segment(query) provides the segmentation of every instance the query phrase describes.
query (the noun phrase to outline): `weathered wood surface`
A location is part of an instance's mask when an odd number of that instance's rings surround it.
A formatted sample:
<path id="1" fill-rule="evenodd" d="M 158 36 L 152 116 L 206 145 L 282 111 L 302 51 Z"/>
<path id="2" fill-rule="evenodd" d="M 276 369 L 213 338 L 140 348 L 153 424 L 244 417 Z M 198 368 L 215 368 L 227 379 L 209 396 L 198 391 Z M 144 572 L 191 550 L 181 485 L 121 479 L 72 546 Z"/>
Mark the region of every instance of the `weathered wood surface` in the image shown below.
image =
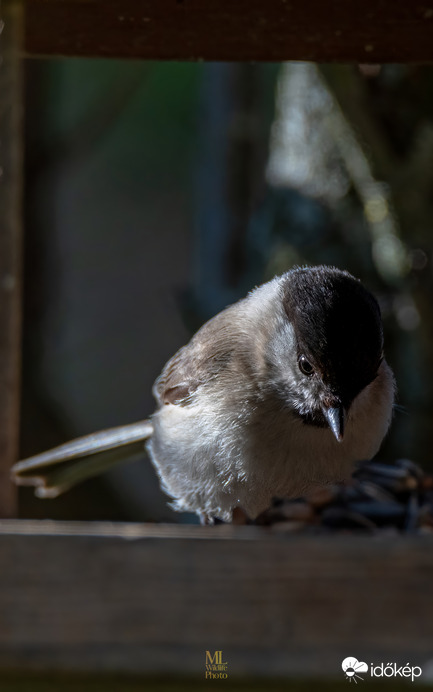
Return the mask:
<path id="1" fill-rule="evenodd" d="M 361 660 L 425 665 L 433 649 L 433 621 L 430 604 L 433 579 L 433 542 L 430 538 L 366 537 L 310 537 L 274 535 L 263 529 L 247 527 L 190 527 L 1 521 L 0 525 L 0 668 L 79 670 L 204 675 L 205 651 L 222 650 L 231 676 L 341 676 L 340 663 L 349 654 Z"/>
<path id="2" fill-rule="evenodd" d="M 0 38 L 0 182 L 0 517 L 7 517 L 16 515 L 16 489 L 10 481 L 10 468 L 17 458 L 19 411 L 19 401 L 21 282 L 21 135 L 22 107 L 20 62 L 18 53 L 21 42 L 21 8 L 18 3 L 5 0 L 2 5 L 0 14 L 3 28 Z"/>
<path id="3" fill-rule="evenodd" d="M 106 674 L 83 674 L 67 672 L 62 673 L 14 671 L 9 673 L 0 672 L 0 687 L 7 692 L 201 692 L 209 692 L 210 681 L 192 676 L 150 676 L 124 674 L 120 675 Z M 313 681 L 306 679 L 291 681 L 289 689 L 287 679 L 271 680 L 267 678 L 229 678 L 221 683 L 224 692 L 309 692 L 320 687 L 320 692 L 347 692 L 347 682 L 343 677 L 340 681 L 332 680 L 320 680 L 319 686 L 317 679 Z M 390 687 L 380 679 L 376 682 L 368 682 L 368 692 L 390 692 Z M 392 692 L 408 692 L 408 685 L 404 683 L 392 684 Z M 422 691 L 431 690 L 431 686 L 422 685 Z"/>
<path id="4" fill-rule="evenodd" d="M 345 0 L 235 0 L 98 0 L 25 0 L 26 24 L 24 49 L 27 55 L 96 56 L 183 60 L 246 60 L 269 61 L 295 60 L 377 62 L 430 62 L 433 58 L 433 5 L 428 3 L 412 3 L 405 0 L 368 0 L 356 5 Z"/>

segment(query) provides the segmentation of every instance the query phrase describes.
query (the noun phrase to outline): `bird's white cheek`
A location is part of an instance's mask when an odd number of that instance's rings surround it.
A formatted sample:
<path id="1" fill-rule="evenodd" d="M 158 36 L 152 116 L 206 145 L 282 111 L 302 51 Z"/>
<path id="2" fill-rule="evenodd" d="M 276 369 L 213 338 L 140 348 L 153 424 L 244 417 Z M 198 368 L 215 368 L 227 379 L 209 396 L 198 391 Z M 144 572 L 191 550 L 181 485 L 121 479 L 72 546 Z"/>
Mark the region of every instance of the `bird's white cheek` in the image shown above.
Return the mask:
<path id="1" fill-rule="evenodd" d="M 395 394 L 395 382 L 393 374 L 386 361 L 382 361 L 378 374 L 375 380 L 362 391 L 353 402 L 349 412 L 348 421 L 344 442 L 345 446 L 351 446 L 354 453 L 358 456 L 357 460 L 371 458 L 377 453 L 391 423 L 393 406 Z"/>

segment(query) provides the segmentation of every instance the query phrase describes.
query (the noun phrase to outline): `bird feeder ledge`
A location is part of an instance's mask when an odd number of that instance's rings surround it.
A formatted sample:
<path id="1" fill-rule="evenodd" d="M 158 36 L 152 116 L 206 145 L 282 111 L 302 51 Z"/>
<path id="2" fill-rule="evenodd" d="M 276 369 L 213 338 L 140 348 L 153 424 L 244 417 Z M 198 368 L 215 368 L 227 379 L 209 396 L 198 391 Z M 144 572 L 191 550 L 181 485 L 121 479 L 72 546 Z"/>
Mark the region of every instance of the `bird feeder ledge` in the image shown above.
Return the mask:
<path id="1" fill-rule="evenodd" d="M 322 677 L 342 679 L 341 660 L 353 653 L 367 661 L 398 661 L 425 668 L 431 654 L 433 627 L 429 603 L 433 571 L 431 539 L 402 540 L 398 537 L 304 536 L 273 533 L 264 528 L 224 526 L 211 527 L 84 522 L 18 521 L 0 521 L 0 612 L 3 625 L 0 641 L 0 671 L 6 668 L 137 673 L 147 676 L 168 673 L 205 680 L 206 651 L 222 650 L 229 679 L 264 677 L 263 689 L 273 689 L 267 677 Z"/>

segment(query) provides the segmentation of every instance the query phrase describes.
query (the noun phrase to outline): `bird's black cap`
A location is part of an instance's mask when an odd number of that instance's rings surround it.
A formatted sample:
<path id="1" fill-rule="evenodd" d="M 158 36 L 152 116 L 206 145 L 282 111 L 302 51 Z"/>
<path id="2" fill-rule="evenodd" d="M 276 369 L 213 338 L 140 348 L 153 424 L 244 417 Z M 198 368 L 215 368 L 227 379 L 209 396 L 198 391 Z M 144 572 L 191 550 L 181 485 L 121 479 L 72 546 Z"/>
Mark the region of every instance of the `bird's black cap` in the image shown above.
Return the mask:
<path id="1" fill-rule="evenodd" d="M 375 378 L 383 355 L 383 330 L 379 306 L 375 298 L 360 282 L 347 272 L 327 265 L 304 268 L 296 268 L 286 274 L 283 284 L 283 305 L 288 318 L 293 325 L 297 341 L 298 357 L 304 355 L 311 363 L 331 392 L 335 394 L 344 406 L 348 407 L 358 393 Z"/>

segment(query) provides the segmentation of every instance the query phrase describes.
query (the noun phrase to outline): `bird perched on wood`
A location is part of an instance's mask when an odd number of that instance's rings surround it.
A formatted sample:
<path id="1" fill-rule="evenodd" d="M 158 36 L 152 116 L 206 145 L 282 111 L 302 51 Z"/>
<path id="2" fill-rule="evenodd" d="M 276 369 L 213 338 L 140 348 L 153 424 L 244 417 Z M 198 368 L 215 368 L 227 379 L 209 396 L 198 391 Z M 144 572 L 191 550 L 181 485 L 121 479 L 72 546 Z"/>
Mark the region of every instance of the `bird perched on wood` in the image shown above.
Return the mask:
<path id="1" fill-rule="evenodd" d="M 252 291 L 248 296 L 214 316 L 168 362 L 153 386 L 158 408 L 149 420 L 89 435 L 16 464 L 12 473 L 17 483 L 36 485 L 39 497 L 53 497 L 84 478 L 95 475 L 121 459 L 141 451 L 144 443 L 174 510 L 195 512 L 209 522 L 216 518 L 230 522 L 234 508 L 241 508 L 251 519 L 267 508 L 274 496 L 298 497 L 317 485 L 342 480 L 350 475 L 354 462 L 372 458 L 377 452 L 391 422 L 395 386 L 393 375 L 384 358 L 381 315 L 376 299 L 348 272 L 326 266 L 295 268 Z"/>

